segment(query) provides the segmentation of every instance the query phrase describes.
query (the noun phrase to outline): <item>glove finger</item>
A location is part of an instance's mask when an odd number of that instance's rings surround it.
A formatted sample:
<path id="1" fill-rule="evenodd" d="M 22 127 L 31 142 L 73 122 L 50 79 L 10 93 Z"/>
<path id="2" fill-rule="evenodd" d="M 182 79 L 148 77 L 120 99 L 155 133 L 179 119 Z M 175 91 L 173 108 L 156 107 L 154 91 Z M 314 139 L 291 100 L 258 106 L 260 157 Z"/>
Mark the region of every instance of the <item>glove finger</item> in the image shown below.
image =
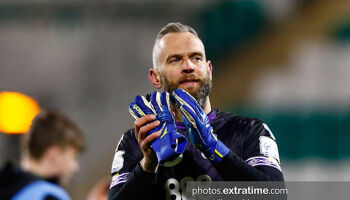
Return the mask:
<path id="1" fill-rule="evenodd" d="M 186 116 L 185 118 L 185 114 L 181 114 L 184 115 L 182 117 L 186 128 L 188 129 L 192 127 L 194 126 L 189 122 L 189 119 L 188 121 Z M 186 112 L 188 111 L 183 111 L 181 110 L 185 108 L 180 107 L 180 109 L 182 113 Z"/>
<path id="2" fill-rule="evenodd" d="M 199 121 L 205 124 L 210 123 L 209 119 L 207 115 L 195 99 L 188 93 L 185 90 L 181 89 L 177 89 L 179 90 L 175 90 L 173 94 L 175 98 L 177 95 L 177 102 L 181 104 L 185 105 L 193 109 L 197 115 Z M 175 94 L 178 93 L 179 95 Z"/>
<path id="3" fill-rule="evenodd" d="M 145 114 L 138 105 L 134 102 L 130 103 L 129 107 L 129 111 L 130 113 L 135 119 L 136 120 L 140 118 L 145 115 Z"/>
<path id="4" fill-rule="evenodd" d="M 164 115 L 165 115 L 169 118 L 168 122 L 175 122 L 175 118 L 173 114 L 171 109 L 170 98 L 170 94 L 167 92 L 162 92 L 161 97 L 161 102 L 163 109 Z"/>
<path id="5" fill-rule="evenodd" d="M 151 103 L 144 97 L 140 95 L 138 95 L 135 97 L 135 101 L 137 104 L 146 115 L 149 114 L 156 114 L 156 112 L 153 107 Z"/>
<path id="6" fill-rule="evenodd" d="M 203 114 L 205 114 L 203 110 L 195 99 L 188 93 L 184 90 L 180 88 L 180 89 L 175 90 L 173 93 L 173 95 L 176 101 L 181 105 L 185 105 L 192 108 L 198 116 L 203 116 Z"/>
<path id="7" fill-rule="evenodd" d="M 195 148 L 201 148 L 201 144 L 205 142 L 203 138 L 198 129 L 193 126 L 191 122 L 190 123 L 184 115 L 183 119 L 186 127 L 189 130 L 189 134 L 191 142 L 197 147 Z"/>
<path id="8" fill-rule="evenodd" d="M 162 106 L 160 99 L 160 93 L 157 91 L 156 91 L 152 93 L 151 98 L 151 103 L 153 107 L 158 115 L 162 115 L 163 111 Z"/>
<path id="9" fill-rule="evenodd" d="M 189 107 L 185 105 L 184 105 L 180 107 L 181 113 L 183 114 L 183 118 L 186 118 L 187 122 L 187 123 L 184 121 L 187 128 L 192 127 L 196 129 L 198 129 L 198 124 L 201 124 L 201 122 L 198 117 L 198 116 L 191 107 Z"/>

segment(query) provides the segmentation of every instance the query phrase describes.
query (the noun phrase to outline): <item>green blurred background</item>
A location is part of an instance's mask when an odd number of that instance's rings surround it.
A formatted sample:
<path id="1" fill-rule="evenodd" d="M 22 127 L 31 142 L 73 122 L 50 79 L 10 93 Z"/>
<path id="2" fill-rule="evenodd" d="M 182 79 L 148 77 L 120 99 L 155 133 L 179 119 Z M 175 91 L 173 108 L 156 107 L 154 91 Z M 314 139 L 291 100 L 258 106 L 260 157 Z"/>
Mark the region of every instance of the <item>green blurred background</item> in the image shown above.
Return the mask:
<path id="1" fill-rule="evenodd" d="M 141 0 L 125 1 L 119 0 L 81 1 L 77 0 L 53 1 L 0 1 L 0 91 L 18 91 L 35 98 L 42 107 L 58 109 L 76 121 L 84 131 L 88 140 L 88 150 L 81 158 L 81 170 L 69 187 L 73 199 L 84 199 L 93 184 L 102 177 L 109 175 L 115 147 L 122 133 L 132 127 L 133 121 L 128 112 L 128 105 L 135 95 L 148 93 L 154 90 L 149 82 L 147 74 L 152 62 L 152 48 L 155 37 L 160 28 L 169 22 L 178 21 L 196 28 L 205 45 L 208 59 L 213 62 L 213 89 L 211 100 L 214 107 L 242 115 L 259 118 L 267 123 L 277 139 L 284 173 L 287 180 L 350 180 L 350 78 L 350 4 L 348 0 L 283 0 L 182 1 L 145 1 Z M 11 135 L 0 134 L 0 162 L 10 159 L 18 160 L 18 137 Z"/>

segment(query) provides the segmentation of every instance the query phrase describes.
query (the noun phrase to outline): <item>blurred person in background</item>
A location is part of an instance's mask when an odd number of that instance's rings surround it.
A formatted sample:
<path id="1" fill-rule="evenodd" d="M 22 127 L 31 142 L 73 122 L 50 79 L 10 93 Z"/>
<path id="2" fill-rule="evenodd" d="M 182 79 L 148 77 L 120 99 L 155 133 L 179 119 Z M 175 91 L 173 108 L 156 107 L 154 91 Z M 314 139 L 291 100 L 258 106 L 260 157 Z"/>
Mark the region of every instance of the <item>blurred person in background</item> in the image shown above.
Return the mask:
<path id="1" fill-rule="evenodd" d="M 188 142 L 185 152 L 180 156 L 182 160 L 171 166 L 163 166 L 158 163 L 157 155 L 152 148 L 152 142 L 168 133 L 167 129 L 154 132 L 150 132 L 161 124 L 159 117 L 149 114 L 135 120 L 135 128 L 124 133 L 117 146 L 112 166 L 112 180 L 108 199 L 118 200 L 127 199 L 186 199 L 186 181 L 284 181 L 280 163 L 278 149 L 274 136 L 266 124 L 259 120 L 244 117 L 220 111 L 211 107 L 209 96 L 212 86 L 212 63 L 206 60 L 204 45 L 193 28 L 179 23 L 170 23 L 161 29 L 156 38 L 153 50 L 153 67 L 149 72 L 150 81 L 156 89 L 168 92 L 173 99 L 171 108 L 175 115 L 177 131 L 187 137 Z M 190 114 L 184 112 L 184 104 L 194 109 L 196 113 Z M 191 123 L 197 123 L 198 129 L 191 127 Z M 175 100 L 181 105 L 181 109 L 175 105 Z"/>
<path id="2" fill-rule="evenodd" d="M 8 162 L 3 166 L 0 172 L 0 199 L 27 200 L 69 200 L 70 196 L 60 185 L 64 186 L 68 184 L 72 177 L 79 169 L 79 164 L 77 160 L 78 156 L 85 148 L 85 139 L 79 127 L 72 121 L 65 116 L 55 111 L 44 110 L 39 113 L 33 121 L 29 133 L 24 135 L 22 139 L 21 149 L 22 153 L 21 160 L 21 167 L 15 167 L 12 163 Z"/>
<path id="3" fill-rule="evenodd" d="M 110 178 L 108 177 L 106 177 L 101 179 L 95 184 L 94 184 L 87 196 L 86 200 L 107 200 L 108 198 L 109 187 L 110 183 Z"/>

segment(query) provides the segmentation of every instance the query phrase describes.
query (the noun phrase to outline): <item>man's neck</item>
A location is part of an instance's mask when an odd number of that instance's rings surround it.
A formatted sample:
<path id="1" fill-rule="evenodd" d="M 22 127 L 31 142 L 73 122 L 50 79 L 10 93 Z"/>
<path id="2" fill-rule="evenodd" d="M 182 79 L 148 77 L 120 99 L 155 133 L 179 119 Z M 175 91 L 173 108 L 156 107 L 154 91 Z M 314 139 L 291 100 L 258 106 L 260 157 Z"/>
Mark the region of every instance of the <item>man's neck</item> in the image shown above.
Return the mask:
<path id="1" fill-rule="evenodd" d="M 172 109 L 175 114 L 175 118 L 177 122 L 183 122 L 182 114 L 178 106 L 174 106 L 173 104 Z M 203 107 L 202 108 L 206 114 L 210 113 L 211 111 L 211 106 L 210 101 L 208 96 L 205 102 Z"/>
<path id="2" fill-rule="evenodd" d="M 43 178 L 51 177 L 53 175 L 52 170 L 52 166 L 51 166 L 46 162 L 41 159 L 42 160 L 38 160 L 31 158 L 23 158 L 21 162 L 21 166 L 24 170 L 37 175 Z"/>

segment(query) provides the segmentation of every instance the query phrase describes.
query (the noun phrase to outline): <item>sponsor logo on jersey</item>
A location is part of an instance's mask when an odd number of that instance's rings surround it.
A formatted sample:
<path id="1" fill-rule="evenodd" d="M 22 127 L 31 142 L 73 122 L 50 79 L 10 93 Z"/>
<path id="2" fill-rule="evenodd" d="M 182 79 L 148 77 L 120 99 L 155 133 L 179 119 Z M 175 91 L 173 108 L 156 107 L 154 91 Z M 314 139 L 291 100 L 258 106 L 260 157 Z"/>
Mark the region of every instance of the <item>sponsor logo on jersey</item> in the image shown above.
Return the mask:
<path id="1" fill-rule="evenodd" d="M 125 154 L 125 151 L 121 150 L 118 151 L 117 150 L 114 156 L 112 167 L 111 174 L 112 172 L 112 174 L 117 172 L 122 168 L 124 163 L 124 159 L 123 155 Z"/>
<path id="2" fill-rule="evenodd" d="M 272 158 L 275 159 L 279 164 L 280 162 L 279 154 L 277 144 L 274 140 L 269 137 L 265 136 L 261 136 L 259 137 L 260 143 L 260 153 L 265 156 L 269 158 Z"/>
<path id="3" fill-rule="evenodd" d="M 191 198 L 187 196 L 186 189 L 186 183 L 189 181 L 212 181 L 211 177 L 210 176 L 206 174 L 202 174 L 196 178 L 188 176 L 184 177 L 179 181 L 177 179 L 173 178 L 169 178 L 165 183 L 166 198 L 164 199 L 169 200 L 184 200 L 191 199 Z"/>

